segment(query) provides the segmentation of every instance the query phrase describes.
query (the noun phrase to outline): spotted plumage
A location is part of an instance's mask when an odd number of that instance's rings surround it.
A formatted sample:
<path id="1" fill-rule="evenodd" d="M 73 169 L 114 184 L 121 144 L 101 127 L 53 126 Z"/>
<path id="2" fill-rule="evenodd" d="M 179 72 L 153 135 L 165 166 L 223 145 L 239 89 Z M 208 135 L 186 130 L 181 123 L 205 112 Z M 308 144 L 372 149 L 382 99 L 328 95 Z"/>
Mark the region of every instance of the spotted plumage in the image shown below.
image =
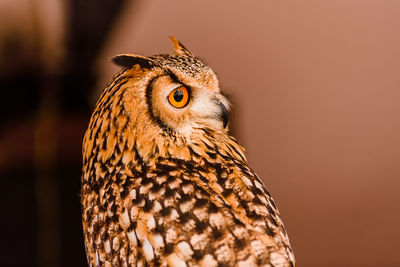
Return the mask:
<path id="1" fill-rule="evenodd" d="M 190 53 L 181 43 L 171 38 L 175 46 L 175 54 L 146 57 L 134 55 L 119 55 L 112 60 L 123 68 L 107 86 L 96 105 L 83 144 L 83 168 L 81 198 L 85 245 L 89 266 L 294 266 L 294 258 L 284 226 L 271 196 L 257 175 L 248 166 L 243 149 L 229 133 L 226 126 L 229 103 L 220 91 L 218 81 L 213 71 Z"/>

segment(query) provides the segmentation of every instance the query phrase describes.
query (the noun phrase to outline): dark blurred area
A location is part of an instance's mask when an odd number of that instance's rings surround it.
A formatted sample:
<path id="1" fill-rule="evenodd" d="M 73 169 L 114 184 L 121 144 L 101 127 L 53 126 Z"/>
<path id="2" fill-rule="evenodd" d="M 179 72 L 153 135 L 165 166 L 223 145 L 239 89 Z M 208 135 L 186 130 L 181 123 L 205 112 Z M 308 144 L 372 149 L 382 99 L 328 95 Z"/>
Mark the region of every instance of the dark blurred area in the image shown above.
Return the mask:
<path id="1" fill-rule="evenodd" d="M 2 89 L 0 144 L 0 171 L 2 179 L 3 216 L 2 227 L 5 231 L 2 240 L 2 266 L 87 266 L 81 231 L 79 195 L 81 168 L 81 141 L 90 116 L 92 105 L 89 100 L 90 93 L 94 91 L 98 74 L 95 69 L 95 60 L 124 4 L 124 0 L 108 0 L 100 2 L 91 0 L 87 1 L 69 0 L 64 2 L 38 1 L 12 2 L 2 3 L 1 10 L 3 23 L 0 34 L 0 82 Z"/>
<path id="2" fill-rule="evenodd" d="M 250 165 L 262 178 L 278 204 L 294 250 L 298 266 L 400 266 L 399 242 L 400 238 L 400 193 L 400 49 L 400 2 L 392 0 L 286 1 L 218 1 L 206 0 L 197 2 L 178 0 L 162 1 L 84 0 L 51 1 L 47 0 L 2 0 L 0 4 L 0 79 L 2 98 L 0 109 L 0 163 L 2 214 L 1 227 L 5 232 L 1 238 L 1 266 L 86 266 L 81 224 L 79 199 L 81 166 L 81 143 L 95 102 L 100 92 L 118 69 L 109 62 L 109 57 L 121 53 L 148 55 L 172 52 L 167 36 L 173 35 L 196 55 L 204 59 L 218 74 L 222 88 L 233 100 L 231 129 L 246 148 Z"/>

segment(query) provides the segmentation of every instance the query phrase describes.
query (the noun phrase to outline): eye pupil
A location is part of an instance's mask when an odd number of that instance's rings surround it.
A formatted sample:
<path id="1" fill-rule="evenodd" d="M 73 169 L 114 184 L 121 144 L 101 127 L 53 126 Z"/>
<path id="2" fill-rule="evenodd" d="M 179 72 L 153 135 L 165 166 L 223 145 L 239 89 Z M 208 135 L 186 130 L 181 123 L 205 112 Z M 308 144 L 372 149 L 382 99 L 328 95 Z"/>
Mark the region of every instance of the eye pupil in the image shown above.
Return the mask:
<path id="1" fill-rule="evenodd" d="M 183 100 L 184 96 L 183 92 L 182 91 L 178 89 L 178 90 L 175 91 L 173 96 L 175 101 L 177 102 L 181 102 Z"/>

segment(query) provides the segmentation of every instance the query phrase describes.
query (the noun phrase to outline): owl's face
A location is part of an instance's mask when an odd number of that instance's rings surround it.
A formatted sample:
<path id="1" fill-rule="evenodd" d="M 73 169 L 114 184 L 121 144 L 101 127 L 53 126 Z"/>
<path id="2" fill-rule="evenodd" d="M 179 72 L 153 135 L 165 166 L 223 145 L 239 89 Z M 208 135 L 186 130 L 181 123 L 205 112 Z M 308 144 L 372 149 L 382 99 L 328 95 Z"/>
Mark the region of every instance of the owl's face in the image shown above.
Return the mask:
<path id="1" fill-rule="evenodd" d="M 216 76 L 212 70 L 195 57 L 181 44 L 176 40 L 171 38 L 175 46 L 175 54 L 146 57 L 134 55 L 122 55 L 114 57 L 112 61 L 121 66 L 127 68 L 127 76 L 131 71 L 132 77 L 125 95 L 126 108 L 131 116 L 131 120 L 137 122 L 135 127 L 143 127 L 147 129 L 151 127 L 145 121 L 150 121 L 155 126 L 164 131 L 171 132 L 184 136 L 188 136 L 198 129 L 211 129 L 217 131 L 227 131 L 229 102 L 221 93 Z"/>

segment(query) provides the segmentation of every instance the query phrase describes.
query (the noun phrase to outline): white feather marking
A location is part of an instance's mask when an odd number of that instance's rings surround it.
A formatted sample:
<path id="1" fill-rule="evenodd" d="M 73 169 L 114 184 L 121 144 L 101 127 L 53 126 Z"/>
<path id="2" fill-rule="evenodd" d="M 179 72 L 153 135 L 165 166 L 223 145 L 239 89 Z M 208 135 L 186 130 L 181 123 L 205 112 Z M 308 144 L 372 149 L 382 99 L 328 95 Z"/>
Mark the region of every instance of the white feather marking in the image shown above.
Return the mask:
<path id="1" fill-rule="evenodd" d="M 247 259 L 242 261 L 238 262 L 237 267 L 256 267 L 255 261 L 253 256 L 249 256 Z"/>
<path id="2" fill-rule="evenodd" d="M 256 180 L 255 183 L 256 187 L 260 190 L 263 191 L 264 189 L 262 183 L 260 183 L 260 182 Z"/>
<path id="3" fill-rule="evenodd" d="M 185 213 L 187 212 L 193 208 L 194 202 L 195 200 L 193 199 L 189 201 L 186 201 L 179 206 L 181 211 L 183 212 L 181 213 Z"/>
<path id="4" fill-rule="evenodd" d="M 95 258 L 96 266 L 100 266 L 99 258 L 99 254 L 97 250 L 96 251 L 96 256 L 95 254 L 96 260 Z"/>
<path id="5" fill-rule="evenodd" d="M 171 220 L 175 220 L 179 218 L 179 216 L 178 212 L 174 209 L 172 209 L 170 215 Z"/>
<path id="6" fill-rule="evenodd" d="M 193 210 L 194 215 L 201 221 L 206 220 L 208 217 L 208 213 L 207 213 L 205 208 L 198 208 Z"/>
<path id="7" fill-rule="evenodd" d="M 150 216 L 147 221 L 147 224 L 148 230 L 153 230 L 156 226 L 156 225 L 154 217 L 150 215 Z"/>
<path id="8" fill-rule="evenodd" d="M 156 180 L 158 184 L 161 184 L 165 182 L 166 181 L 166 177 L 164 176 L 159 176 L 161 177 L 157 177 Z"/>
<path id="9" fill-rule="evenodd" d="M 261 256 L 266 253 L 266 249 L 262 242 L 259 240 L 255 240 L 250 243 L 251 249 L 253 253 L 253 255 L 257 258 Z"/>
<path id="10" fill-rule="evenodd" d="M 187 267 L 187 264 L 175 253 L 173 253 L 169 255 L 167 259 L 168 265 L 168 266 L 181 267 Z"/>
<path id="11" fill-rule="evenodd" d="M 233 230 L 234 235 L 238 238 L 241 239 L 243 239 L 247 233 L 245 228 L 243 227 L 235 227 Z"/>
<path id="12" fill-rule="evenodd" d="M 207 246 L 207 242 L 206 238 L 207 238 L 206 234 L 202 233 L 204 234 L 195 234 L 191 237 L 190 242 L 190 243 L 195 250 L 202 250 Z"/>
<path id="13" fill-rule="evenodd" d="M 113 242 L 112 247 L 113 245 L 113 250 L 117 250 L 119 249 L 120 241 L 119 237 L 117 236 L 116 235 L 113 239 L 112 244 Z"/>
<path id="14" fill-rule="evenodd" d="M 136 189 L 132 189 L 129 193 L 130 198 L 133 200 L 137 199 L 136 198 Z"/>
<path id="15" fill-rule="evenodd" d="M 225 221 L 225 220 L 222 214 L 218 213 L 212 213 L 211 215 L 210 213 L 209 219 L 210 225 L 217 228 L 220 228 L 224 225 Z"/>
<path id="16" fill-rule="evenodd" d="M 127 236 L 128 234 L 128 238 L 130 242 L 131 247 L 136 247 L 137 245 L 137 240 L 136 235 L 134 230 L 130 232 L 128 232 Z"/>
<path id="17" fill-rule="evenodd" d="M 215 252 L 216 256 L 217 254 L 217 259 L 218 261 L 223 263 L 225 262 L 229 262 L 233 256 L 231 250 L 230 250 L 228 245 L 221 245 Z"/>
<path id="18" fill-rule="evenodd" d="M 105 251 L 108 255 L 111 251 L 110 242 L 111 241 L 107 240 L 106 241 L 104 244 Z"/>
<path id="19" fill-rule="evenodd" d="M 187 260 L 193 255 L 193 251 L 190 246 L 186 241 L 180 241 L 177 246 L 180 252 L 180 253 L 185 260 Z"/>
<path id="20" fill-rule="evenodd" d="M 252 187 L 252 183 L 246 176 L 242 176 L 242 180 L 245 184 L 246 186 L 251 187 Z"/>
<path id="21" fill-rule="evenodd" d="M 287 266 L 286 260 L 288 260 L 282 254 L 274 252 L 273 251 L 270 255 L 270 261 L 273 266 L 280 267 Z"/>
<path id="22" fill-rule="evenodd" d="M 183 186 L 182 185 L 182 189 L 184 193 L 185 194 L 192 193 L 194 190 L 194 188 L 192 184 L 187 184 Z"/>
<path id="23" fill-rule="evenodd" d="M 121 225 L 124 228 L 122 229 L 127 229 L 129 227 L 130 223 L 129 215 L 128 214 L 127 209 L 125 209 L 123 213 L 119 215 L 119 221 Z"/>
<path id="24" fill-rule="evenodd" d="M 174 199 L 172 198 L 168 198 L 164 200 L 164 206 L 167 207 L 174 206 Z"/>
<path id="25" fill-rule="evenodd" d="M 143 243 L 143 249 L 144 255 L 147 261 L 152 261 L 154 258 L 154 253 L 153 248 L 148 240 L 149 239 L 145 239 Z"/>
<path id="26" fill-rule="evenodd" d="M 170 228 L 169 228 L 166 233 L 166 241 L 167 243 L 171 243 L 175 242 L 175 241 L 177 238 L 177 234 L 175 230 L 176 229 Z"/>
<path id="27" fill-rule="evenodd" d="M 156 250 L 161 249 L 163 246 L 164 248 L 164 242 L 163 237 L 159 234 L 155 234 L 153 237 L 153 242 Z"/>
<path id="28" fill-rule="evenodd" d="M 152 202 L 154 203 L 153 206 L 153 210 L 155 213 L 159 212 L 162 208 L 161 204 L 157 201 Z"/>
<path id="29" fill-rule="evenodd" d="M 136 220 L 138 216 L 139 211 L 137 207 L 136 206 L 132 206 L 131 210 L 130 211 L 131 219 L 132 221 L 136 221 Z"/>
<path id="30" fill-rule="evenodd" d="M 214 267 L 218 266 L 218 263 L 212 255 L 208 254 L 204 256 L 201 262 L 201 267 Z"/>

